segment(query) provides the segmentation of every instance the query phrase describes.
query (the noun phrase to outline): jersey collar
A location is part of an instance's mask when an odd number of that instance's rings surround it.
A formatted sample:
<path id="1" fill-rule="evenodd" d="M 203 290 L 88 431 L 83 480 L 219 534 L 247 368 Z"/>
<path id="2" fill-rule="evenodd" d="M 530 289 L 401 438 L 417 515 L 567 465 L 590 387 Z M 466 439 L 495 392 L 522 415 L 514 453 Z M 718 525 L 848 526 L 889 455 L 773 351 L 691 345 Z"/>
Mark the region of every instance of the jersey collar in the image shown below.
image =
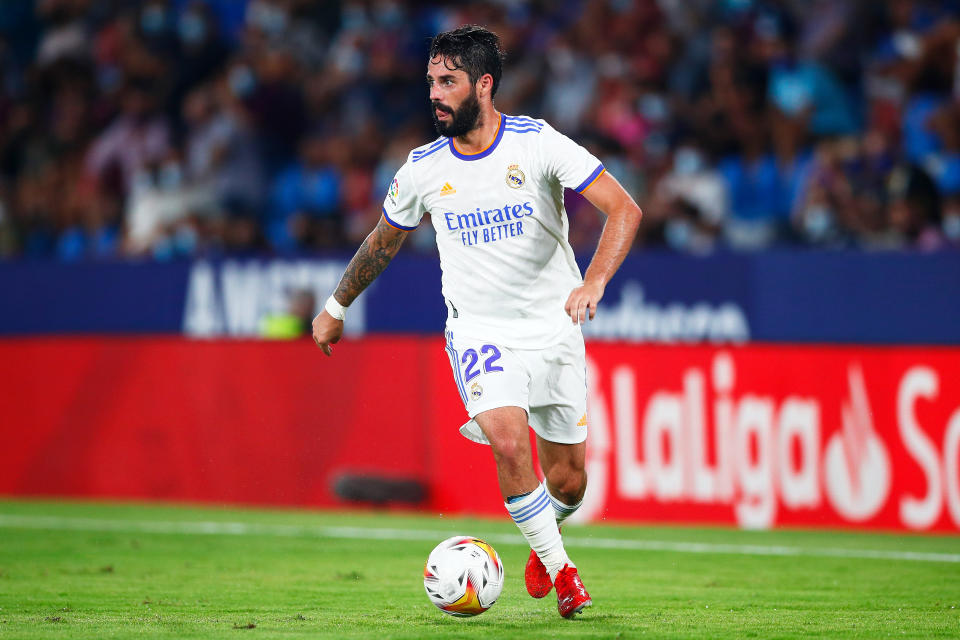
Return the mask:
<path id="1" fill-rule="evenodd" d="M 458 151 L 452 137 L 449 140 L 449 147 L 452 154 L 459 159 L 469 161 L 478 160 L 488 156 L 495 150 L 502 138 L 504 130 L 504 116 L 498 113 L 499 117 L 498 128 L 496 136 L 487 148 L 475 154 L 466 154 Z"/>

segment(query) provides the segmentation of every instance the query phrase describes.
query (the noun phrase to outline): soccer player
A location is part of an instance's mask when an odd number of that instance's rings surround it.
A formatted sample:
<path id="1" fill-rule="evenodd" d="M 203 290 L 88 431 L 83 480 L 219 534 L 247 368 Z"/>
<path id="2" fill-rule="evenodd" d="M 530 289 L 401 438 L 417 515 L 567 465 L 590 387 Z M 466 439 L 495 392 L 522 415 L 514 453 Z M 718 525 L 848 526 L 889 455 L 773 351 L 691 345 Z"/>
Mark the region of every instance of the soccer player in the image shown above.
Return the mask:
<path id="1" fill-rule="evenodd" d="M 580 506 L 586 488 L 585 443 L 587 435 L 585 353 L 580 324 L 594 317 L 606 285 L 629 250 L 642 214 L 640 208 L 594 156 L 542 120 L 499 113 L 492 102 L 501 78 L 502 55 L 498 36 L 485 28 L 470 25 L 436 35 L 431 44 L 426 78 L 438 140 L 413 150 L 388 188 L 380 221 L 351 260 L 335 292 L 312 323 L 314 340 L 327 356 L 341 336 L 346 308 L 385 268 L 426 211 L 431 213 L 442 269 L 442 292 L 448 310 L 446 345 L 455 381 L 470 419 L 460 430 L 467 438 L 491 445 L 506 509 L 532 547 L 524 576 L 529 594 L 540 599 L 556 586 L 559 613 L 567 619 L 593 603 L 564 547 L 558 526 Z M 568 240 L 568 220 L 563 205 L 564 187 L 582 194 L 607 216 L 595 255 L 582 279 Z M 528 429 L 532 426 L 545 482 L 539 483 L 534 469 Z"/>

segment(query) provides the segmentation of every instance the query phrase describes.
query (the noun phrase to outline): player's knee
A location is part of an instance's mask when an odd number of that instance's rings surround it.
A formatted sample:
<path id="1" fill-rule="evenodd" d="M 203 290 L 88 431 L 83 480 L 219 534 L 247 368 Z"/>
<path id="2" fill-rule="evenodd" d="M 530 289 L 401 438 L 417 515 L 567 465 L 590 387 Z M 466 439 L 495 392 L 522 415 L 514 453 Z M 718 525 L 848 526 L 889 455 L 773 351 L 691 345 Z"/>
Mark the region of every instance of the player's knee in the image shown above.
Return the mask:
<path id="1" fill-rule="evenodd" d="M 586 473 L 584 469 L 567 466 L 556 466 L 547 471 L 546 478 L 552 493 L 567 504 L 574 504 L 582 498 L 586 487 Z"/>
<path id="2" fill-rule="evenodd" d="M 511 466 L 515 466 L 520 465 L 523 461 L 525 452 L 521 442 L 518 442 L 516 438 L 510 436 L 492 437 L 490 441 L 497 464 L 505 464 Z"/>

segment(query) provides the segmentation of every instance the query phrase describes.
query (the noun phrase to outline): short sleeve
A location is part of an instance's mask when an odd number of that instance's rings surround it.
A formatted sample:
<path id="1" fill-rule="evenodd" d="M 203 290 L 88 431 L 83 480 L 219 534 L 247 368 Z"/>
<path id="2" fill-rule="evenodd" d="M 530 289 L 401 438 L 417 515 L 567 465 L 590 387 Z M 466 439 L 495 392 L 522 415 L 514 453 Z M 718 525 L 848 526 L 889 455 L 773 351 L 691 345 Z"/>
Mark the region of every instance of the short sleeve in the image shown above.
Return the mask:
<path id="1" fill-rule="evenodd" d="M 413 182 L 411 166 L 409 161 L 400 168 L 389 186 L 383 205 L 383 216 L 390 225 L 405 231 L 411 231 L 416 228 L 425 212 L 418 190 Z"/>
<path id="2" fill-rule="evenodd" d="M 593 184 L 604 171 L 602 163 L 586 149 L 569 138 L 552 128 L 549 124 L 545 124 L 541 132 L 541 155 L 544 171 L 547 176 L 557 180 L 562 186 L 582 193 Z"/>

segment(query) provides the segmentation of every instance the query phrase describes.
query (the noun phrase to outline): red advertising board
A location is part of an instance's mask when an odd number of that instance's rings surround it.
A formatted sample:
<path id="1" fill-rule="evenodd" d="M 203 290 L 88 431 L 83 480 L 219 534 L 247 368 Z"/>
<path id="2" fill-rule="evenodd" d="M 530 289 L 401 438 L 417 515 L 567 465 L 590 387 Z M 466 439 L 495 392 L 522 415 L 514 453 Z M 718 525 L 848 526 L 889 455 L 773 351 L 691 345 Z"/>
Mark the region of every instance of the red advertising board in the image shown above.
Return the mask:
<path id="1" fill-rule="evenodd" d="M 0 387 L 4 396 L 0 456 L 0 494 L 90 496 L 283 505 L 334 505 L 330 484 L 343 469 L 405 477 L 422 475 L 426 466 L 423 429 L 408 427 L 421 424 L 420 404 L 409 401 L 422 348 L 416 340 L 385 341 L 370 339 L 337 348 L 337 360 L 327 360 L 311 342 L 271 343 L 244 341 L 205 342 L 176 338 L 68 338 L 0 341 Z M 386 371 L 398 371 L 400 376 L 385 378 Z"/>
<path id="2" fill-rule="evenodd" d="M 452 513 L 504 514 L 489 448 L 466 441 L 456 430 L 466 418 L 440 338 L 371 338 L 338 344 L 329 360 L 308 342 L 193 341 L 180 338 L 56 338 L 0 341 L 0 387 L 3 399 L 0 457 L 0 494 L 152 499 L 257 504 L 323 506 L 341 505 L 330 487 L 343 472 L 418 479 L 428 487 L 427 509 Z M 680 347 L 595 343 L 588 345 L 589 395 L 588 494 L 579 515 L 582 519 L 730 524 L 751 528 L 786 526 L 855 527 L 950 532 L 960 531 L 960 349 L 787 346 Z"/>
<path id="3" fill-rule="evenodd" d="M 590 390 L 589 474 L 595 491 L 586 505 L 584 517 L 729 523 L 748 528 L 783 526 L 859 526 L 895 529 L 957 531 L 960 527 L 960 350 L 931 349 L 750 346 L 737 348 L 637 346 L 595 344 L 588 349 Z"/>

